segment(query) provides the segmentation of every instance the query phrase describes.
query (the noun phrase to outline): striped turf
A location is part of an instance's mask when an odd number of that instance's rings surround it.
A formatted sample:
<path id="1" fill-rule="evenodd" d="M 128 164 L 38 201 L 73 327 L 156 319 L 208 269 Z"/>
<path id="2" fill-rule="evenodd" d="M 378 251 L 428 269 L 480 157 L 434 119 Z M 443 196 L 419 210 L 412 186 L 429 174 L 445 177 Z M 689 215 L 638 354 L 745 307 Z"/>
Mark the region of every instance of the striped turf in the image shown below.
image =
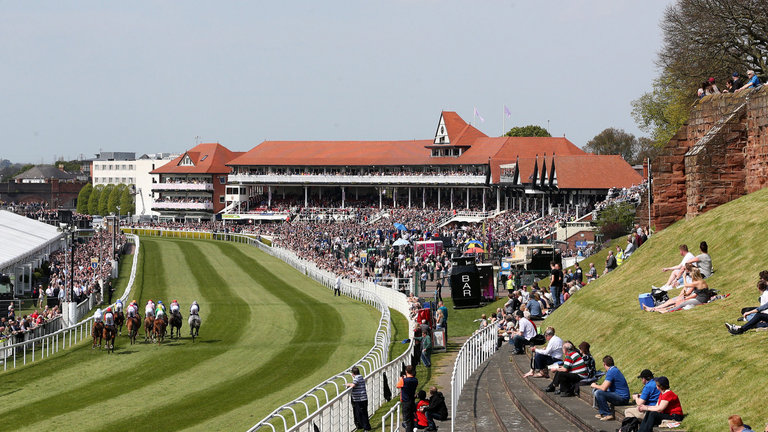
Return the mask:
<path id="1" fill-rule="evenodd" d="M 253 424 L 280 404 L 290 400 L 321 380 L 345 368 L 364 354 L 372 344 L 379 315 L 376 310 L 345 298 L 334 298 L 328 290 L 311 281 L 278 260 L 249 246 L 207 241 L 143 239 L 138 276 L 133 293 L 142 304 L 149 298 L 168 302 L 176 297 L 185 309 L 195 299 L 201 303 L 203 324 L 200 338 L 194 343 L 183 333 L 188 330 L 185 322 L 181 341 L 166 342 L 163 346 L 144 344 L 128 345 L 126 336 L 120 338 L 114 355 L 91 350 L 86 344 L 44 361 L 4 374 L 0 380 L 0 418 L 3 424 L 18 430 L 48 429 L 61 430 L 151 430 L 159 428 L 174 430 L 241 430 Z"/>

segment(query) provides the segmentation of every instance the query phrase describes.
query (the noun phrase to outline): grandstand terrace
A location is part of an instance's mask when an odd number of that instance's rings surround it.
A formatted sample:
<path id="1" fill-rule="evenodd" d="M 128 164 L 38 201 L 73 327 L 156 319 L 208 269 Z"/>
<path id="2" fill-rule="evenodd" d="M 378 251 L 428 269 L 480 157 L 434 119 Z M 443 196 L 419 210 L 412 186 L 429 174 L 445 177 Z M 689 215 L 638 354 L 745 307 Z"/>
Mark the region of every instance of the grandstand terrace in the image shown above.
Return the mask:
<path id="1" fill-rule="evenodd" d="M 604 198 L 611 187 L 629 187 L 642 181 L 641 177 L 620 157 L 588 154 L 564 138 L 489 137 L 462 119 L 454 112 L 443 111 L 432 139 L 404 141 L 266 141 L 227 163 L 232 169 L 227 190 L 227 213 L 240 215 L 242 219 L 259 219 L 259 211 L 301 207 L 431 208 L 451 210 L 459 209 L 490 213 L 514 208 L 520 211 L 536 211 L 545 216 L 559 207 L 562 212 L 584 210 Z"/>

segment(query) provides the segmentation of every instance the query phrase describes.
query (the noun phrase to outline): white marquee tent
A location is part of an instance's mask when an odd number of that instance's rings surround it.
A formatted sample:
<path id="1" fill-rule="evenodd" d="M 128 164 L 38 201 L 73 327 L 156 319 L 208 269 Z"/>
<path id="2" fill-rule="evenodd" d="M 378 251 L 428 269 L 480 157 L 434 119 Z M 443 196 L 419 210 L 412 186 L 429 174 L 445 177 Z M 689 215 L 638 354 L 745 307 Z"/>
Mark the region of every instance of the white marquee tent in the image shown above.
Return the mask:
<path id="1" fill-rule="evenodd" d="M 63 235 L 56 227 L 4 210 L 0 210 L 0 273 L 13 273 L 18 281 L 21 272 L 29 271 L 31 277 L 31 265 L 39 265 L 39 261 L 46 255 L 60 248 Z"/>

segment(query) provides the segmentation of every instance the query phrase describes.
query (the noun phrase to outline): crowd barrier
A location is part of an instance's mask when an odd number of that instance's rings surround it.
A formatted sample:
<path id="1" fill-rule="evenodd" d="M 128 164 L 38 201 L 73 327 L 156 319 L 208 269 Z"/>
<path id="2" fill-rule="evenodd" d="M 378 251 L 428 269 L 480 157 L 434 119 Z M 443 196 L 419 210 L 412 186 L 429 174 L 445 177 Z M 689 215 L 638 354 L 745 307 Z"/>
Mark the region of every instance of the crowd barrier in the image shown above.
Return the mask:
<path id="1" fill-rule="evenodd" d="M 451 419 L 455 419 L 459 400 L 462 391 L 465 384 L 474 371 L 484 362 L 496 352 L 496 348 L 498 333 L 498 325 L 494 324 L 476 332 L 464 343 L 459 352 L 455 361 L 451 379 Z M 455 422 L 452 420 L 451 431 L 453 432 L 455 427 Z"/>
<path id="2" fill-rule="evenodd" d="M 0 360 L 3 364 L 4 372 L 8 367 L 15 368 L 20 364 L 24 365 L 50 356 L 66 348 L 70 347 L 91 336 L 93 317 L 88 318 L 66 328 L 61 328 L 62 324 L 61 316 L 45 325 L 59 326 L 56 331 L 15 343 L 0 347 Z M 124 293 L 120 299 L 125 304 L 135 280 L 140 248 L 140 241 L 138 237 L 133 235 L 128 235 L 130 241 L 135 242 L 134 258 L 128 283 Z M 92 296 L 78 305 L 78 319 L 80 319 L 81 308 L 90 307 L 95 300 L 95 296 Z M 83 316 L 89 312 L 84 311 Z M 47 330 L 53 330 L 54 326 Z"/>
<path id="3" fill-rule="evenodd" d="M 405 295 L 395 290 L 377 285 L 369 281 L 359 282 L 342 281 L 340 288 L 342 294 L 375 307 L 381 311 L 381 318 L 375 337 L 375 344 L 364 357 L 354 364 L 359 367 L 366 381 L 369 415 L 386 403 L 385 392 L 392 398 L 398 395 L 396 384 L 401 372 L 413 354 L 413 343 L 409 344 L 405 352 L 392 361 L 388 360 L 392 329 L 389 308 L 393 309 L 406 317 L 410 315 L 410 307 Z M 253 426 L 248 431 L 289 431 L 312 432 L 316 430 L 350 431 L 355 429 L 351 406 L 351 391 L 345 384 L 351 382 L 351 374 L 348 369 L 325 380 L 292 401 L 279 407 Z M 179 231 L 151 228 L 124 228 L 124 232 L 142 235 L 189 239 L 207 239 L 249 244 L 286 263 L 329 289 L 334 288 L 337 275 L 317 267 L 313 262 L 299 258 L 291 251 L 266 245 L 253 236 L 229 233 L 216 233 L 196 231 Z"/>

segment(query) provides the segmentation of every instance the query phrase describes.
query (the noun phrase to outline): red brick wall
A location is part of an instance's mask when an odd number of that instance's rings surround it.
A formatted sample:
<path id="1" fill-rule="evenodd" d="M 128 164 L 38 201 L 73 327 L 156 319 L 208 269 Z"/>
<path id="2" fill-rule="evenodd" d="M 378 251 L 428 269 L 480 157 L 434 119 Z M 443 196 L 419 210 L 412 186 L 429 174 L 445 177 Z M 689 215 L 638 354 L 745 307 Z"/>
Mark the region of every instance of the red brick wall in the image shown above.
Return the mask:
<path id="1" fill-rule="evenodd" d="M 655 229 L 660 230 L 685 217 L 690 218 L 751 192 L 758 190 L 768 185 L 768 101 L 768 88 L 755 91 L 709 96 L 699 101 L 692 107 L 689 119 L 664 148 L 661 155 L 653 163 L 652 171 L 654 176 L 652 213 Z"/>

